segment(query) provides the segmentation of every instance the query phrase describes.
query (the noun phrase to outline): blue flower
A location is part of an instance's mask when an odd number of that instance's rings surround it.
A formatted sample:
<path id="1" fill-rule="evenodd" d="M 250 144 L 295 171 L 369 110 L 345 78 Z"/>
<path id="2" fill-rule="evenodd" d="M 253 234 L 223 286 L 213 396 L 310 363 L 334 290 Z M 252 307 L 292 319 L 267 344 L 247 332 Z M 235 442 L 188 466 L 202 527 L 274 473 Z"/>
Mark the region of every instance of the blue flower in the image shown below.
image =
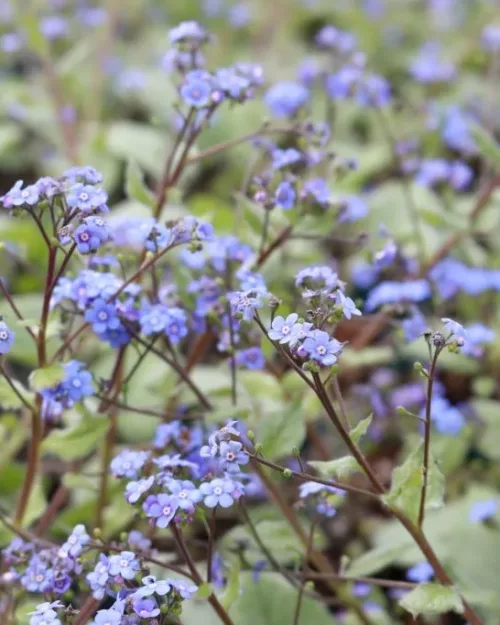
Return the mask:
<path id="1" fill-rule="evenodd" d="M 73 236 L 79 252 L 83 254 L 88 254 L 96 251 L 105 243 L 110 239 L 110 232 L 105 221 L 98 217 L 92 216 L 86 218 L 81 225 L 76 228 Z"/>
<path id="2" fill-rule="evenodd" d="M 216 85 L 225 95 L 231 99 L 238 101 L 246 98 L 251 84 L 249 79 L 239 74 L 235 68 L 230 67 L 228 68 L 221 68 L 216 71 L 215 76 Z"/>
<path id="3" fill-rule="evenodd" d="M 142 619 L 148 619 L 153 618 L 159 615 L 160 611 L 157 601 L 153 598 L 145 598 L 139 597 L 132 601 L 132 607 L 135 613 Z"/>
<path id="4" fill-rule="evenodd" d="M 22 189 L 23 181 L 19 179 L 15 184 L 1 199 L 2 203 L 6 208 L 10 208 L 24 205 L 26 204 L 32 206 L 36 205 L 40 199 L 38 187 L 35 185 L 28 186 Z"/>
<path id="5" fill-rule="evenodd" d="M 214 508 L 219 505 L 224 508 L 227 508 L 233 505 L 234 501 L 242 495 L 241 486 L 229 479 L 216 478 L 209 482 L 205 482 L 200 485 L 200 491 L 204 497 L 204 503 L 209 508 Z"/>
<path id="6" fill-rule="evenodd" d="M 344 223 L 357 221 L 366 217 L 369 211 L 366 202 L 358 196 L 351 195 L 341 199 L 341 206 L 338 218 L 339 223 Z"/>
<path id="7" fill-rule="evenodd" d="M 295 203 L 296 197 L 296 193 L 294 188 L 290 182 L 284 181 L 279 184 L 276 190 L 275 195 L 275 199 L 276 205 L 285 210 L 289 210 L 293 208 Z"/>
<path id="8" fill-rule="evenodd" d="M 273 115 L 280 118 L 288 117 L 292 117 L 296 115 L 302 107 L 306 105 L 310 97 L 309 90 L 299 83 L 293 82 L 280 82 L 270 88 L 264 97 L 264 101 Z"/>
<path id="9" fill-rule="evenodd" d="M 92 591 L 92 596 L 96 599 L 102 599 L 104 596 L 107 588 L 109 577 L 109 563 L 108 559 L 104 554 L 100 554 L 99 561 L 96 565 L 93 571 L 92 571 L 86 575 L 86 579 Z"/>
<path id="10" fill-rule="evenodd" d="M 452 63 L 445 61 L 440 58 L 440 47 L 436 42 L 430 41 L 423 45 L 420 52 L 410 65 L 410 73 L 415 80 L 424 84 L 428 84 L 440 82 L 446 82 L 450 81 L 455 77 L 456 71 Z"/>
<path id="11" fill-rule="evenodd" d="M 75 182 L 79 181 L 89 185 L 99 184 L 103 182 L 103 177 L 101 173 L 97 171 L 94 167 L 90 166 L 74 166 L 65 171 L 62 177 L 70 181 Z"/>
<path id="12" fill-rule="evenodd" d="M 176 499 L 180 508 L 188 512 L 193 512 L 195 508 L 195 504 L 201 501 L 202 496 L 200 492 L 191 481 L 187 480 L 178 481 L 174 480 L 169 480 L 166 485 L 170 492 Z"/>
<path id="13" fill-rule="evenodd" d="M 194 21 L 184 21 L 169 31 L 169 39 L 171 43 L 202 43 L 207 39 L 208 35 L 207 31 L 201 25 Z"/>
<path id="14" fill-rule="evenodd" d="M 375 107 L 379 108 L 389 105 L 391 98 L 391 87 L 387 80 L 380 76 L 372 73 L 371 75 L 365 76 L 358 86 L 356 93 L 356 100 L 360 106 Z"/>
<path id="15" fill-rule="evenodd" d="M 320 365 L 329 366 L 333 365 L 337 360 L 337 354 L 339 354 L 342 349 L 342 344 L 338 341 L 330 337 L 327 332 L 320 330 L 314 330 L 304 341 L 302 345 L 304 351 L 309 355 L 311 359 L 317 361 Z"/>
<path id="16" fill-rule="evenodd" d="M 170 579 L 169 582 L 173 590 L 178 593 L 182 599 L 189 599 L 198 591 L 198 586 L 187 580 L 175 579 Z"/>
<path id="17" fill-rule="evenodd" d="M 342 310 L 343 315 L 347 319 L 351 319 L 353 315 L 358 316 L 362 315 L 361 311 L 357 309 L 356 305 L 352 299 L 346 296 L 340 289 L 335 292 L 335 298 L 336 306 L 339 306 Z"/>
<path id="18" fill-rule="evenodd" d="M 274 341 L 278 341 L 282 344 L 286 344 L 289 343 L 293 335 L 293 328 L 299 318 L 297 313 L 290 313 L 286 319 L 281 316 L 277 316 L 273 321 L 270 329 L 268 333 L 269 338 Z"/>
<path id="19" fill-rule="evenodd" d="M 465 328 L 461 324 L 451 319 L 447 318 L 442 318 L 441 321 L 443 322 L 445 331 L 457 338 L 467 339 Z"/>
<path id="20" fill-rule="evenodd" d="M 326 25 L 315 35 L 315 41 L 318 46 L 322 48 L 326 48 L 343 54 L 352 52 L 356 48 L 357 42 L 356 36 L 350 33 L 338 29 L 332 25 Z"/>
<path id="21" fill-rule="evenodd" d="M 121 613 L 112 609 L 106 610 L 99 610 L 96 614 L 94 619 L 90 625 L 121 625 L 123 617 Z"/>
<path id="22" fill-rule="evenodd" d="M 77 209 L 85 213 L 98 210 L 103 212 L 107 212 L 106 203 L 108 199 L 107 192 L 100 188 L 77 182 L 71 187 L 67 195 L 66 200 L 69 207 L 72 208 Z"/>
<path id="23" fill-rule="evenodd" d="M 495 339 L 495 332 L 482 324 L 479 323 L 470 325 L 465 328 L 466 340 L 465 344 L 461 350 L 462 354 L 472 357 L 478 358 L 482 356 L 484 350 L 483 350 L 482 345 L 493 342 Z"/>
<path id="24" fill-rule="evenodd" d="M 257 347 L 252 347 L 239 351 L 236 355 L 236 363 L 241 366 L 250 370 L 260 370 L 264 368 L 266 364 L 266 360 L 261 348 Z"/>
<path id="25" fill-rule="evenodd" d="M 15 334 L 7 325 L 4 321 L 0 321 L 0 355 L 7 354 L 10 350 L 15 338 Z"/>
<path id="26" fill-rule="evenodd" d="M 141 497 L 144 494 L 151 488 L 155 480 L 154 476 L 148 476 L 150 477 L 136 481 L 132 481 L 127 484 L 125 490 L 125 497 L 127 501 L 131 504 L 136 503 Z"/>
<path id="27" fill-rule="evenodd" d="M 146 552 L 151 548 L 152 541 L 144 536 L 139 530 L 133 530 L 129 532 L 128 538 L 128 542 L 129 546 L 137 552 L 138 551 Z"/>
<path id="28" fill-rule="evenodd" d="M 111 462 L 110 467 L 112 474 L 118 477 L 125 477 L 131 479 L 137 478 L 140 470 L 149 459 L 150 455 L 149 452 L 141 451 L 122 450 Z"/>
<path id="29" fill-rule="evenodd" d="M 372 311 L 381 305 L 395 303 L 404 301 L 419 302 L 430 298 L 432 294 L 429 281 L 422 279 L 420 280 L 412 280 L 407 282 L 387 281 L 382 282 L 373 289 L 369 294 L 365 304 L 366 311 Z"/>
<path id="30" fill-rule="evenodd" d="M 143 586 L 138 589 L 132 596 L 133 598 L 148 597 L 154 594 L 161 596 L 169 594 L 172 588 L 170 580 L 157 580 L 155 576 L 151 575 L 142 578 Z"/>
<path id="31" fill-rule="evenodd" d="M 75 558 L 81 554 L 84 546 L 90 541 L 90 538 L 86 531 L 84 525 L 80 524 L 75 527 L 70 535 L 59 551 L 59 555 L 61 556 L 61 552 Z"/>
<path id="32" fill-rule="evenodd" d="M 109 567 L 108 565 L 109 574 L 116 577 L 118 576 L 127 580 L 132 580 L 135 576 L 137 571 L 140 570 L 140 565 L 134 553 L 130 551 L 122 551 L 121 553 L 112 555 L 109 558 Z"/>
<path id="33" fill-rule="evenodd" d="M 500 51 L 500 28 L 498 25 L 490 24 L 485 26 L 481 34 L 481 43 L 483 48 L 489 52 L 497 55 Z"/>
<path id="34" fill-rule="evenodd" d="M 412 342 L 418 338 L 427 331 L 428 327 L 425 318 L 415 306 L 411 310 L 411 315 L 402 321 L 401 324 L 406 342 Z"/>
<path id="35" fill-rule="evenodd" d="M 161 224 L 153 224 L 146 235 L 144 242 L 144 247 L 149 251 L 156 253 L 166 247 L 173 242 L 172 231 Z"/>
<path id="36" fill-rule="evenodd" d="M 303 157 L 302 153 L 292 147 L 287 149 L 277 149 L 273 150 L 272 155 L 273 162 L 272 163 L 272 167 L 277 170 L 279 170 L 287 168 L 302 161 Z"/>
<path id="37" fill-rule="evenodd" d="M 202 71 L 196 70 L 187 74 L 184 82 L 180 88 L 180 93 L 185 103 L 189 106 L 197 108 L 202 108 L 208 106 L 211 102 L 212 86 L 210 81 L 211 79 L 210 75 Z"/>
<path id="38" fill-rule="evenodd" d="M 494 517 L 498 510 L 499 506 L 499 502 L 494 499 L 485 500 L 476 502 L 471 506 L 469 514 L 469 519 L 473 522 L 480 522 L 488 520 Z"/>
<path id="39" fill-rule="evenodd" d="M 220 468 L 225 472 L 230 473 L 236 473 L 240 472 L 240 465 L 246 465 L 249 461 L 249 456 L 243 450 L 243 445 L 237 441 L 221 441 L 219 449 L 219 454 L 220 458 L 219 463 Z"/>
<path id="40" fill-rule="evenodd" d="M 439 433 L 454 436 L 460 433 L 465 426 L 465 418 L 458 408 L 450 404 L 446 398 L 438 396 L 434 396 L 431 402 L 431 419 L 436 429 Z"/>
<path id="41" fill-rule="evenodd" d="M 179 507 L 179 502 L 176 497 L 161 493 L 162 494 L 148 496 L 143 505 L 143 508 L 148 518 L 154 519 L 155 525 L 160 528 L 166 528 L 170 523 L 174 517 Z"/>
<path id="42" fill-rule="evenodd" d="M 335 73 L 327 76 L 325 83 L 325 89 L 327 94 L 331 99 L 338 100 L 344 100 L 350 97 L 353 93 L 362 76 L 361 68 L 350 66 L 345 66 Z"/>
<path id="43" fill-rule="evenodd" d="M 122 325 L 117 313 L 115 305 L 108 303 L 103 298 L 97 298 L 92 304 L 91 308 L 86 311 L 85 316 L 86 321 L 92 325 L 92 328 L 96 334 L 102 334 L 109 330 L 117 330 Z"/>
<path id="44" fill-rule="evenodd" d="M 323 178 L 314 178 L 305 182 L 301 191 L 301 198 L 306 199 L 311 198 L 313 201 L 321 206 L 325 206 L 329 204 L 331 195 L 330 191 L 326 182 Z"/>
<path id="45" fill-rule="evenodd" d="M 245 321 L 250 321 L 254 318 L 255 311 L 263 306 L 263 295 L 252 290 L 248 291 L 237 291 L 229 293 L 229 299 L 233 315 L 241 315 L 241 318 Z"/>
<path id="46" fill-rule="evenodd" d="M 418 583 L 428 582 L 434 575 L 434 570 L 432 566 L 427 562 L 422 562 L 412 567 L 407 571 L 406 576 L 408 580 Z"/>

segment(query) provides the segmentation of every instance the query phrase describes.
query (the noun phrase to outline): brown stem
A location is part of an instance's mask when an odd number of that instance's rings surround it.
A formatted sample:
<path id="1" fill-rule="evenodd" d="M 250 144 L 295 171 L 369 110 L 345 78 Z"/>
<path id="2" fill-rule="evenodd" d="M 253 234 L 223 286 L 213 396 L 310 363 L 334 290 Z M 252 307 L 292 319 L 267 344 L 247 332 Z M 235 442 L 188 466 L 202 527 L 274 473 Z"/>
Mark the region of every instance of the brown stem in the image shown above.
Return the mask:
<path id="1" fill-rule="evenodd" d="M 299 623 L 301 608 L 302 606 L 308 570 L 308 563 L 312 549 L 315 526 L 314 519 L 311 523 L 310 527 L 303 568 L 301 576 L 301 581 L 298 593 L 295 612 L 294 614 L 293 625 L 298 625 Z"/>
<path id="2" fill-rule="evenodd" d="M 0 290 L 9 304 L 12 309 L 14 313 L 21 322 L 23 322 L 23 326 L 36 343 L 37 338 L 36 336 L 29 326 L 25 325 L 25 320 L 22 314 L 18 308 L 10 294 L 6 288 L 4 284 L 2 279 L 0 277 Z"/>
<path id="3" fill-rule="evenodd" d="M 424 437 L 423 470 L 423 481 L 419 508 L 418 523 L 418 527 L 422 529 L 425 515 L 425 509 L 429 472 L 430 453 L 431 431 L 431 419 L 432 397 L 437 360 L 441 351 L 436 348 L 428 375 L 425 414 Z"/>
<path id="4" fill-rule="evenodd" d="M 198 585 L 202 585 L 204 581 L 197 568 L 185 543 L 181 530 L 173 523 L 171 526 L 172 533 L 182 555 L 191 573 L 193 581 Z M 207 599 L 221 620 L 226 625 L 235 625 L 227 612 L 221 604 L 213 592 Z"/>

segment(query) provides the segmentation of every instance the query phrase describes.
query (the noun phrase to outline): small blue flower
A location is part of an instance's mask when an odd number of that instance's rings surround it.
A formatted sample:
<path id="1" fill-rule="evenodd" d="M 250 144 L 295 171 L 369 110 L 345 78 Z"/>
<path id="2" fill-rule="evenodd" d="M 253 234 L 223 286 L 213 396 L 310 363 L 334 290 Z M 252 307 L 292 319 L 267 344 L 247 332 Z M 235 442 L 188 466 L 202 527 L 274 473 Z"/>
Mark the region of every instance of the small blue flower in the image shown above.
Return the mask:
<path id="1" fill-rule="evenodd" d="M 345 296 L 343 292 L 338 289 L 335 293 L 335 297 L 336 305 L 340 307 L 345 318 L 347 319 L 351 319 L 353 315 L 358 316 L 362 315 L 361 311 L 357 309 L 356 305 L 352 299 Z"/>
<path id="2" fill-rule="evenodd" d="M 329 366 L 333 365 L 337 360 L 337 354 L 339 354 L 342 349 L 342 344 L 334 338 L 330 338 L 327 332 L 320 330 L 314 330 L 304 341 L 302 345 L 303 350 L 309 355 L 311 359 L 317 361 L 320 365 Z"/>
<path id="3" fill-rule="evenodd" d="M 273 169 L 279 170 L 287 168 L 300 162 L 303 160 L 303 156 L 301 152 L 300 152 L 294 148 L 290 148 L 286 149 L 277 149 L 273 150 L 272 155 L 272 165 Z"/>
<path id="4" fill-rule="evenodd" d="M 207 106 L 211 103 L 212 87 L 211 82 L 211 76 L 205 72 L 196 70 L 187 74 L 184 82 L 180 88 L 180 93 L 183 100 L 188 106 L 199 108 L 203 108 Z"/>
<path id="5" fill-rule="evenodd" d="M 111 462 L 110 467 L 112 474 L 118 477 L 125 477 L 129 479 L 137 479 L 140 470 L 150 458 L 150 453 L 143 451 L 122 450 Z"/>
<path id="6" fill-rule="evenodd" d="M 296 193 L 294 188 L 290 182 L 284 181 L 279 184 L 276 190 L 275 195 L 275 199 L 276 205 L 284 210 L 289 210 L 293 208 L 295 204 L 296 198 Z"/>
<path id="7" fill-rule="evenodd" d="M 249 461 L 249 456 L 243 450 L 243 446 L 239 441 L 221 441 L 219 449 L 219 454 L 220 458 L 219 463 L 221 470 L 228 473 L 240 473 L 240 465 L 246 465 Z"/>
<path id="8" fill-rule="evenodd" d="M 445 331 L 452 335 L 453 337 L 458 338 L 466 339 L 467 337 L 466 332 L 463 326 L 459 323 L 451 319 L 447 318 L 442 318 L 441 321 L 443 322 Z"/>
<path id="9" fill-rule="evenodd" d="M 367 216 L 369 211 L 367 205 L 363 199 L 358 196 L 351 195 L 341 199 L 341 206 L 338 218 L 339 223 L 343 223 L 359 221 Z"/>
<path id="10" fill-rule="evenodd" d="M 62 177 L 73 182 L 80 182 L 91 185 L 103 183 L 103 175 L 91 166 L 74 166 L 65 171 Z"/>
<path id="11" fill-rule="evenodd" d="M 106 203 L 108 199 L 107 192 L 100 188 L 77 182 L 71 187 L 67 195 L 66 200 L 69 207 L 72 208 L 77 209 L 85 213 L 99 210 L 102 212 L 107 212 Z"/>
<path id="12" fill-rule="evenodd" d="M 200 491 L 204 497 L 204 503 L 209 508 L 214 508 L 219 505 L 224 508 L 228 508 L 233 505 L 234 501 L 240 497 L 242 493 L 241 486 L 229 479 L 216 478 L 209 482 L 205 482 L 200 485 Z"/>
<path id="13" fill-rule="evenodd" d="M 96 334 L 102 334 L 109 330 L 116 330 L 122 325 L 117 313 L 115 305 L 108 303 L 103 298 L 97 298 L 93 303 L 91 307 L 86 311 L 85 316 L 86 321 L 92 324 L 92 328 Z"/>
<path id="14" fill-rule="evenodd" d="M 494 499 L 485 500 L 476 502 L 471 506 L 469 514 L 469 518 L 471 521 L 476 523 L 488 520 L 495 516 L 499 508 L 499 502 Z"/>
<path id="15" fill-rule="evenodd" d="M 198 586 L 194 585 L 193 583 L 186 580 L 176 579 L 171 579 L 167 581 L 171 584 L 172 589 L 179 594 L 181 598 L 186 600 L 191 598 L 198 590 Z"/>
<path id="16" fill-rule="evenodd" d="M 121 613 L 112 609 L 106 610 L 99 610 L 96 614 L 94 619 L 90 625 L 121 625 L 123 617 Z"/>
<path id="17" fill-rule="evenodd" d="M 309 90 L 300 83 L 290 82 L 280 82 L 271 87 L 263 98 L 265 103 L 273 115 L 280 118 L 289 117 L 294 117 L 302 107 L 306 105 L 309 100 L 310 96 Z"/>
<path id="18" fill-rule="evenodd" d="M 142 507 L 146 513 L 146 516 L 155 520 L 155 525 L 160 528 L 166 528 L 170 523 L 174 517 L 179 507 L 179 502 L 176 497 L 161 493 L 162 494 L 148 496 Z"/>
<path id="19" fill-rule="evenodd" d="M 281 316 L 277 316 L 273 321 L 270 329 L 268 333 L 269 338 L 274 341 L 278 341 L 282 344 L 285 344 L 289 343 L 293 335 L 293 328 L 299 318 L 297 313 L 290 313 L 286 319 Z"/>
<path id="20" fill-rule="evenodd" d="M 176 498 L 179 507 L 187 512 L 193 512 L 195 508 L 195 504 L 201 501 L 202 496 L 200 492 L 191 481 L 187 480 L 178 481 L 174 480 L 169 480 L 166 485 L 170 492 Z"/>
<path id="21" fill-rule="evenodd" d="M 15 338 L 15 334 L 7 325 L 4 321 L 0 321 L 0 355 L 7 354 L 10 350 Z"/>
<path id="22" fill-rule="evenodd" d="M 66 554 L 73 558 L 78 557 L 82 552 L 83 548 L 90 540 L 90 538 L 86 531 L 84 525 L 80 524 L 75 527 L 65 543 L 64 543 L 59 552 L 59 556 L 61 557 L 61 553 Z"/>
<path id="23" fill-rule="evenodd" d="M 148 476 L 150 477 L 136 481 L 132 481 L 127 484 L 125 490 L 125 497 L 127 501 L 131 504 L 136 503 L 152 486 L 155 480 L 154 476 Z"/>
<path id="24" fill-rule="evenodd" d="M 160 611 L 157 601 L 153 598 L 146 598 L 139 597 L 132 601 L 132 607 L 135 613 L 142 619 L 148 619 L 153 618 L 159 615 Z"/>
<path id="25" fill-rule="evenodd" d="M 7 208 L 18 207 L 26 204 L 32 206 L 36 205 L 40 199 L 38 187 L 35 185 L 28 186 L 22 189 L 23 181 L 19 180 L 15 184 L 1 199 L 3 205 Z"/>
<path id="26" fill-rule="evenodd" d="M 261 348 L 257 347 L 251 347 L 237 352 L 236 357 L 236 363 L 240 366 L 250 370 L 261 370 L 265 367 L 266 363 L 265 357 Z"/>
<path id="27" fill-rule="evenodd" d="M 172 588 L 170 580 L 157 580 L 155 576 L 151 575 L 142 578 L 143 586 L 138 589 L 132 596 L 135 598 L 148 597 L 154 594 L 156 594 L 160 596 L 164 596 L 170 593 Z"/>
<path id="28" fill-rule="evenodd" d="M 331 195 L 330 191 L 326 182 L 323 178 L 314 178 L 305 182 L 301 191 L 301 198 L 306 199 L 311 198 L 313 201 L 321 206 L 326 206 L 329 204 Z"/>
<path id="29" fill-rule="evenodd" d="M 140 570 L 140 565 L 134 553 L 130 551 L 122 551 L 121 553 L 112 555 L 109 558 L 109 564 L 108 569 L 110 575 L 128 580 L 134 579 L 136 572 Z"/>
<path id="30" fill-rule="evenodd" d="M 172 44 L 181 43 L 202 43 L 207 39 L 208 35 L 207 31 L 201 25 L 194 21 L 184 21 L 169 31 L 169 39 Z"/>
<path id="31" fill-rule="evenodd" d="M 110 239 L 110 232 L 105 221 L 99 217 L 92 216 L 85 218 L 81 225 L 76 228 L 73 236 L 79 252 L 83 254 L 88 254 L 97 250 Z"/>
<path id="32" fill-rule="evenodd" d="M 153 224 L 146 235 L 144 242 L 144 247 L 149 251 L 156 253 L 165 248 L 173 242 L 173 236 L 172 231 L 161 224 Z"/>
<path id="33" fill-rule="evenodd" d="M 86 575 L 86 579 L 92 591 L 92 596 L 96 599 L 101 600 L 104 596 L 107 588 L 109 577 L 109 560 L 104 554 L 100 554 L 99 561 L 96 565 L 93 571 L 92 571 Z"/>
<path id="34" fill-rule="evenodd" d="M 412 567 L 407 571 L 406 576 L 408 580 L 418 583 L 428 582 L 434 575 L 434 570 L 432 566 L 427 562 L 422 562 Z"/>

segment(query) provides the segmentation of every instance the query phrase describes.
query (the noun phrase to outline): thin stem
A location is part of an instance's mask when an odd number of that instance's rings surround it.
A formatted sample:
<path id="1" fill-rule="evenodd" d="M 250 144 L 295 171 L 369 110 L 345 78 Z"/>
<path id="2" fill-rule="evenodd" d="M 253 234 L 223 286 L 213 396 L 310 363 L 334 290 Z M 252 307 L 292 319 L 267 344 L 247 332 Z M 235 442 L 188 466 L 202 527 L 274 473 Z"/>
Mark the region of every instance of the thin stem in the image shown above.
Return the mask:
<path id="1" fill-rule="evenodd" d="M 185 543 L 183 535 L 180 529 L 174 524 L 171 525 L 172 534 L 191 573 L 193 581 L 198 585 L 202 585 L 204 581 L 200 574 L 192 557 Z M 208 598 L 208 600 L 224 625 L 235 625 L 227 612 L 213 593 Z"/>
<path id="2" fill-rule="evenodd" d="M 345 404 L 340 387 L 338 380 L 338 376 L 334 375 L 331 380 L 331 386 L 333 390 L 339 409 L 341 417 L 344 426 L 348 431 L 351 427 L 351 426 Z"/>
<path id="3" fill-rule="evenodd" d="M 265 247 L 267 240 L 269 230 L 270 222 L 270 215 L 271 211 L 268 209 L 264 209 L 264 218 L 262 230 L 261 240 L 259 248 L 259 255 L 261 255 Z"/>
<path id="4" fill-rule="evenodd" d="M 212 578 L 212 567 L 213 561 L 214 547 L 216 535 L 216 508 L 213 508 L 211 513 L 209 517 L 208 526 L 208 542 L 207 565 L 207 582 L 210 583 Z"/>
<path id="5" fill-rule="evenodd" d="M 28 402 L 28 400 L 23 396 L 6 370 L 0 362 L 0 372 L 4 377 L 6 381 L 12 390 L 27 409 L 31 412 L 35 412 L 36 408 Z"/>
<path id="6" fill-rule="evenodd" d="M 51 294 L 56 285 L 59 280 L 64 274 L 70 261 L 73 254 L 76 249 L 76 242 L 70 248 L 66 254 L 64 259 L 58 271 L 54 278 L 53 282 L 51 286 Z"/>
<path id="7" fill-rule="evenodd" d="M 437 360 L 441 350 L 436 348 L 432 359 L 427 381 L 426 403 L 425 412 L 424 439 L 423 468 L 423 481 L 419 508 L 418 523 L 419 528 L 422 528 L 425 515 L 425 509 L 428 481 L 430 454 L 431 432 L 431 420 L 432 398 L 433 389 Z"/>
<path id="8" fill-rule="evenodd" d="M 302 473 L 292 470 L 256 455 L 247 451 L 250 458 L 254 461 L 277 471 L 282 474 L 286 470 L 289 476 L 305 482 L 310 481 L 330 487 L 334 487 L 344 491 L 365 496 L 379 501 L 379 497 L 376 493 L 347 484 L 330 479 L 323 479 L 307 473 Z"/>
<path id="9" fill-rule="evenodd" d="M 9 304 L 14 313 L 21 322 L 23 322 L 23 326 L 31 337 L 32 337 L 35 342 L 38 340 L 36 336 L 29 326 L 25 325 L 25 320 L 22 314 L 18 308 L 9 292 L 7 290 L 4 284 L 2 279 L 0 277 L 0 290 Z"/>
<path id="10" fill-rule="evenodd" d="M 289 238 L 293 232 L 294 226 L 290 224 L 281 230 L 281 231 L 269 245 L 260 252 L 255 262 L 255 267 L 256 269 L 261 267 L 275 251 L 279 249 Z"/>
<path id="11" fill-rule="evenodd" d="M 301 581 L 299 589 L 293 621 L 293 625 L 299 625 L 300 614 L 302 606 L 305 588 L 305 584 L 307 579 L 308 563 L 310 556 L 312 548 L 315 527 L 315 523 L 314 519 L 311 523 L 310 528 L 304 561 L 303 569 L 301 577 Z"/>
<path id="12" fill-rule="evenodd" d="M 412 590 L 419 585 L 416 583 L 401 581 L 397 581 L 377 578 L 369 577 L 364 577 L 336 574 L 326 574 L 314 572 L 306 572 L 306 579 L 315 580 L 334 579 L 338 581 L 351 582 L 357 582 L 375 585 L 376 586 L 391 588 L 399 588 Z"/>
<path id="13" fill-rule="evenodd" d="M 313 372 L 313 378 L 315 382 L 317 395 L 331 420 L 354 457 L 365 473 L 375 490 L 380 494 L 385 494 L 385 489 L 372 469 L 359 447 L 351 438 L 348 431 L 343 426 L 333 406 L 326 393 L 324 386 L 321 381 L 319 374 Z"/>

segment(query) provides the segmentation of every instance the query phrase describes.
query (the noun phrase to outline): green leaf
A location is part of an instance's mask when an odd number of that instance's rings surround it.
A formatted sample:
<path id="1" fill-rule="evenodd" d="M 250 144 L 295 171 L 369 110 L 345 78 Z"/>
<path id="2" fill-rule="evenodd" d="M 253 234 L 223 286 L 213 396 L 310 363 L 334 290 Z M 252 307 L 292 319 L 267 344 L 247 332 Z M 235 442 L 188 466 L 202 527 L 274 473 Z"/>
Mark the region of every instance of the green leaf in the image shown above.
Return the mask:
<path id="1" fill-rule="evenodd" d="M 305 439 L 306 433 L 305 425 L 300 404 L 290 407 L 284 406 L 281 410 L 268 412 L 256 427 L 257 441 L 261 443 L 263 447 L 263 454 L 270 459 L 276 459 L 291 454 L 294 447 L 300 447 Z"/>
<path id="2" fill-rule="evenodd" d="M 310 461 L 307 463 L 316 470 L 323 476 L 334 478 L 340 478 L 345 477 L 354 472 L 361 470 L 359 465 L 355 458 L 351 456 L 346 456 L 330 461 Z"/>
<path id="3" fill-rule="evenodd" d="M 233 604 L 238 597 L 239 593 L 240 573 L 239 564 L 235 562 L 232 566 L 229 573 L 226 588 L 224 594 L 220 598 L 220 602 L 227 611 Z"/>
<path id="4" fill-rule="evenodd" d="M 412 614 L 414 617 L 420 614 L 431 616 L 446 613 L 452 611 L 462 614 L 464 609 L 461 597 L 453 587 L 440 585 L 435 583 L 420 584 L 412 591 L 400 600 L 399 605 Z"/>
<path id="5" fill-rule="evenodd" d="M 489 131 L 479 124 L 471 124 L 470 129 L 471 133 L 480 150 L 481 154 L 490 164 L 496 168 L 500 168 L 500 146 L 489 132 Z"/>
<path id="6" fill-rule="evenodd" d="M 42 451 L 46 453 L 49 452 L 65 460 L 72 460 L 76 458 L 84 456 L 93 450 L 102 439 L 109 427 L 109 422 L 107 418 L 103 417 L 92 417 L 86 414 L 78 424 L 63 430 L 55 430 L 42 442 Z"/>
<path id="7" fill-rule="evenodd" d="M 8 409 L 17 410 L 22 408 L 23 404 L 18 396 L 7 382 L 5 378 L 1 376 L 0 381 L 0 407 L 5 410 L 10 410 Z M 32 394 L 27 391 L 21 383 L 16 380 L 12 380 L 13 384 L 18 391 L 20 395 L 24 397 L 29 402 L 32 398 Z"/>
<path id="8" fill-rule="evenodd" d="M 154 208 L 155 204 L 154 198 L 152 193 L 146 186 L 144 182 L 143 175 L 138 165 L 133 160 L 129 160 L 127 165 L 126 174 L 125 190 L 128 197 L 151 208 Z"/>
<path id="9" fill-rule="evenodd" d="M 356 443 L 358 443 L 362 436 L 366 434 L 372 422 L 373 414 L 370 414 L 368 417 L 360 421 L 350 432 L 350 438 Z"/>
<path id="10" fill-rule="evenodd" d="M 235 625 L 289 625 L 294 622 L 294 616 L 297 600 L 297 589 L 291 586 L 280 574 L 268 572 L 262 573 L 256 583 L 253 579 L 251 572 L 245 572 L 240 575 L 241 591 L 230 611 L 230 615 Z M 306 596 L 303 600 L 298 625 L 333 625 L 337 622 L 320 603 Z"/>
<path id="11" fill-rule="evenodd" d="M 59 364 L 54 364 L 34 371 L 30 374 L 29 379 L 30 387 L 37 392 L 41 392 L 42 390 L 52 388 L 64 380 L 65 375 L 65 371 L 63 366 Z"/>
<path id="12" fill-rule="evenodd" d="M 107 148 L 115 156 L 128 162 L 132 159 L 146 172 L 154 176 L 160 176 L 165 157 L 167 146 L 164 138 L 158 130 L 146 124 L 129 121 L 116 121 L 109 126 L 106 139 Z"/>
<path id="13" fill-rule="evenodd" d="M 211 595 L 213 591 L 212 584 L 208 583 L 203 583 L 205 584 L 200 585 L 197 592 L 196 593 L 196 597 L 201 598 L 207 598 Z"/>
<path id="14" fill-rule="evenodd" d="M 423 441 L 419 446 L 413 451 L 402 465 L 393 470 L 391 489 L 384 499 L 387 504 L 404 512 L 415 522 L 418 518 L 423 482 Z M 444 477 L 431 456 L 428 471 L 429 471 L 427 487 L 426 509 L 436 509 L 443 504 L 444 489 L 445 485 Z"/>

